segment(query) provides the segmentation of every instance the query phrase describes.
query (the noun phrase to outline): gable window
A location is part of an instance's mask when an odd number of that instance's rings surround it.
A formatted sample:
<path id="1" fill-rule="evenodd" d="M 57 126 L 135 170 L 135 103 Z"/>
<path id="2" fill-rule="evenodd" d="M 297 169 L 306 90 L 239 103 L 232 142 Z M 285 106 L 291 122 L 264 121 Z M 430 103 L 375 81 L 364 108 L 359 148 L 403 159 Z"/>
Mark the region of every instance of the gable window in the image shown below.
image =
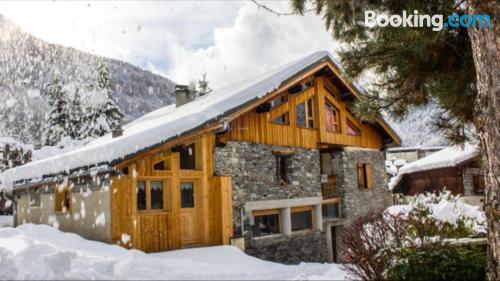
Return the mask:
<path id="1" fill-rule="evenodd" d="M 312 207 L 308 207 L 304 208 L 292 209 L 291 216 L 291 223 L 292 231 L 294 231 L 311 230 L 313 226 L 312 211 Z"/>
<path id="2" fill-rule="evenodd" d="M 367 163 L 358 163 L 357 166 L 358 181 L 358 185 L 359 189 L 371 189 L 372 185 L 372 172 L 371 165 Z"/>
<path id="3" fill-rule="evenodd" d="M 279 96 L 273 99 L 269 102 L 270 104 L 271 109 L 280 106 L 282 104 L 286 103 L 288 100 L 286 95 L 279 95 Z"/>
<path id="4" fill-rule="evenodd" d="M 276 124 L 285 125 L 289 125 L 289 113 L 287 112 L 281 115 L 280 115 L 272 120 L 271 119 L 271 123 Z"/>
<path id="5" fill-rule="evenodd" d="M 257 211 L 253 212 L 254 219 L 254 223 L 252 226 L 252 231 L 253 237 L 258 237 L 276 234 L 280 234 L 280 221 L 279 210 L 266 210 L 264 211 Z"/>
<path id="6" fill-rule="evenodd" d="M 346 120 L 346 133 L 349 135 L 358 136 L 362 133 L 361 132 L 350 120 Z"/>
<path id="7" fill-rule="evenodd" d="M 340 113 L 338 109 L 336 108 L 331 104 L 327 102 L 326 101 L 325 106 L 326 128 L 328 132 L 335 133 L 340 133 L 340 123 L 339 121 L 340 117 Z"/>
<path id="8" fill-rule="evenodd" d="M 29 206 L 32 208 L 37 208 L 41 206 L 41 194 L 39 190 L 31 190 L 29 194 Z"/>
<path id="9" fill-rule="evenodd" d="M 54 199 L 55 205 L 55 212 L 71 212 L 71 192 L 69 188 L 70 187 L 66 187 L 56 186 L 55 189 L 55 201 Z"/>
<path id="10" fill-rule="evenodd" d="M 163 160 L 159 162 L 158 162 L 153 165 L 153 169 L 156 171 L 166 171 L 171 170 L 171 163 L 170 158 L 168 158 Z"/>
<path id="11" fill-rule="evenodd" d="M 164 189 L 171 185 L 164 185 L 169 181 L 161 180 L 138 180 L 136 183 L 136 202 L 137 210 L 142 211 L 169 211 L 171 204 L 170 199 L 165 200 L 165 192 L 169 193 Z"/>
<path id="12" fill-rule="evenodd" d="M 309 98 L 307 101 L 300 103 L 296 106 L 297 120 L 297 127 L 304 128 L 314 128 L 314 115 L 313 98 Z"/>
<path id="13" fill-rule="evenodd" d="M 196 157 L 195 144 L 194 143 L 182 148 L 180 151 L 180 169 L 191 170 L 195 170 L 196 168 Z"/>

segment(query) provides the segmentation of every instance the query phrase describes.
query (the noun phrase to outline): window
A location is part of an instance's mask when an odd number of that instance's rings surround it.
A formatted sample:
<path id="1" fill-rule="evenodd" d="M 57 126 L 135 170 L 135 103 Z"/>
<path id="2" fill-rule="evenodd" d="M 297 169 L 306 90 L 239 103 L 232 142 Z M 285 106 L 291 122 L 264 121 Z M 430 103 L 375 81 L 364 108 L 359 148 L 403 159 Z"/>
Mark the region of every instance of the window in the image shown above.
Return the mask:
<path id="1" fill-rule="evenodd" d="M 137 181 L 136 191 L 137 203 L 137 209 L 140 210 L 145 210 L 147 209 L 146 198 L 146 182 L 144 181 Z"/>
<path id="2" fill-rule="evenodd" d="M 323 218 L 339 218 L 340 216 L 339 205 L 338 201 L 328 200 L 324 200 L 322 204 L 322 214 Z"/>
<path id="3" fill-rule="evenodd" d="M 194 208 L 195 204 L 194 193 L 194 183 L 192 182 L 183 182 L 180 184 L 181 204 L 181 208 Z"/>
<path id="4" fill-rule="evenodd" d="M 162 210 L 163 208 L 163 182 L 161 181 L 151 181 L 151 209 L 156 210 Z"/>
<path id="5" fill-rule="evenodd" d="M 485 184 L 485 180 L 483 175 L 473 175 L 473 187 L 475 194 L 484 194 Z"/>
<path id="6" fill-rule="evenodd" d="M 138 180 L 136 184 L 136 202 L 137 210 L 142 211 L 170 211 L 171 205 L 171 198 L 165 195 L 171 195 L 170 185 L 168 180 Z"/>
<path id="7" fill-rule="evenodd" d="M 287 102 L 287 96 L 285 95 L 280 95 L 269 102 L 270 104 L 271 109 L 274 108 L 278 107 L 278 106 Z"/>
<path id="8" fill-rule="evenodd" d="M 257 211 L 253 213 L 254 217 L 254 223 L 252 227 L 252 231 L 253 237 L 258 237 L 276 234 L 280 234 L 280 223 L 279 210 L 268 210 L 266 211 Z"/>
<path id="9" fill-rule="evenodd" d="M 288 184 L 287 169 L 288 171 L 288 159 L 291 155 L 276 155 L 276 172 L 277 180 L 281 185 L 285 185 Z"/>
<path id="10" fill-rule="evenodd" d="M 285 125 L 289 125 L 289 113 L 287 112 L 281 115 L 280 115 L 272 120 L 271 119 L 271 123 L 276 124 Z"/>
<path id="11" fill-rule="evenodd" d="M 358 163 L 357 166 L 358 181 L 358 185 L 360 189 L 370 189 L 372 186 L 372 174 L 371 165 L 366 163 Z"/>
<path id="12" fill-rule="evenodd" d="M 313 98 L 309 98 L 307 101 L 300 103 L 296 106 L 296 123 L 298 127 L 305 128 L 314 128 L 314 115 L 313 102 Z"/>
<path id="13" fill-rule="evenodd" d="M 191 170 L 195 170 L 196 168 L 196 158 L 195 145 L 194 143 L 184 147 L 182 147 L 180 151 L 180 169 Z"/>
<path id="14" fill-rule="evenodd" d="M 297 210 L 296 211 L 292 210 L 291 217 L 291 221 L 292 231 L 295 231 L 308 230 L 312 229 L 313 224 L 312 221 L 312 208 L 308 207 L 305 209 L 301 208 Z"/>
<path id="15" fill-rule="evenodd" d="M 29 206 L 32 208 L 37 208 L 41 206 L 41 195 L 39 190 L 31 190 L 29 194 Z"/>
<path id="16" fill-rule="evenodd" d="M 156 171 L 166 171 L 171 170 L 171 163 L 170 158 L 168 158 L 163 160 L 159 162 L 158 162 L 153 165 L 153 169 Z"/>
<path id="17" fill-rule="evenodd" d="M 359 136 L 361 132 L 360 131 L 350 120 L 346 120 L 346 130 L 348 135 Z"/>
<path id="18" fill-rule="evenodd" d="M 69 188 L 69 187 L 56 186 L 55 189 L 55 212 L 71 212 L 71 192 Z"/>
<path id="19" fill-rule="evenodd" d="M 123 167 L 121 171 L 123 176 L 124 174 L 125 176 L 129 175 L 129 168 L 128 167 L 124 167 L 124 169 Z"/>
<path id="20" fill-rule="evenodd" d="M 340 121 L 339 123 L 340 115 L 339 110 L 335 108 L 332 104 L 331 104 L 327 102 L 325 103 L 326 127 L 327 131 L 333 133 L 340 133 Z"/>

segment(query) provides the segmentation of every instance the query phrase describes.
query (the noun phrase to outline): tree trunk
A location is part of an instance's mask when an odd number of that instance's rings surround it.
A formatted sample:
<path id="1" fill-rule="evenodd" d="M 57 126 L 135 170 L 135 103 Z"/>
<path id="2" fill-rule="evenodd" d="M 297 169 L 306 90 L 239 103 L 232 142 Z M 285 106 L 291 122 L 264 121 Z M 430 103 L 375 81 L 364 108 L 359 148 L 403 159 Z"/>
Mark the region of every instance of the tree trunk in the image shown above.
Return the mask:
<path id="1" fill-rule="evenodd" d="M 485 173 L 485 208 L 488 226 L 488 251 L 487 256 L 488 280 L 500 280 L 500 192 L 499 188 L 500 176 L 500 79 L 500 28 L 498 20 L 500 15 L 500 4 L 493 0 L 468 0 L 468 14 L 488 14 L 491 18 L 491 28 L 469 28 L 469 34 L 471 41 L 477 77 L 477 86 L 478 92 L 474 107 L 475 112 L 474 123 L 480 140 L 483 153 L 483 165 Z"/>

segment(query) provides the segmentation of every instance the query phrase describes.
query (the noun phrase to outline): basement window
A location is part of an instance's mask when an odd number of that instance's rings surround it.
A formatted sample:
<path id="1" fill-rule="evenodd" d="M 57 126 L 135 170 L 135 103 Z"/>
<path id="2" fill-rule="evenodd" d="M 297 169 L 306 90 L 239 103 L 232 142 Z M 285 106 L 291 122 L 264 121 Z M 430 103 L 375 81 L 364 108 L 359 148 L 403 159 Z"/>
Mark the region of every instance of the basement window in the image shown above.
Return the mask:
<path id="1" fill-rule="evenodd" d="M 189 170 L 195 170 L 196 168 L 196 157 L 195 144 L 194 143 L 182 148 L 180 151 L 180 169 Z"/>
<path id="2" fill-rule="evenodd" d="M 357 166 L 358 181 L 358 185 L 359 189 L 371 189 L 372 185 L 372 172 L 371 165 L 367 163 L 358 163 Z"/>
<path id="3" fill-rule="evenodd" d="M 302 208 L 292 209 L 291 217 L 291 221 L 292 231 L 296 231 L 311 230 L 313 227 L 312 211 L 312 207 L 305 207 L 307 208 Z"/>
<path id="4" fill-rule="evenodd" d="M 55 205 L 55 212 L 63 213 L 67 212 L 71 212 L 71 192 L 68 186 L 65 187 L 57 186 L 55 188 L 55 201 L 54 199 Z"/>
<path id="5" fill-rule="evenodd" d="M 253 213 L 254 219 L 254 223 L 252 227 L 252 233 L 253 237 L 259 237 L 271 235 L 280 233 L 280 221 L 279 210 L 266 210 L 264 211 L 254 211 Z"/>

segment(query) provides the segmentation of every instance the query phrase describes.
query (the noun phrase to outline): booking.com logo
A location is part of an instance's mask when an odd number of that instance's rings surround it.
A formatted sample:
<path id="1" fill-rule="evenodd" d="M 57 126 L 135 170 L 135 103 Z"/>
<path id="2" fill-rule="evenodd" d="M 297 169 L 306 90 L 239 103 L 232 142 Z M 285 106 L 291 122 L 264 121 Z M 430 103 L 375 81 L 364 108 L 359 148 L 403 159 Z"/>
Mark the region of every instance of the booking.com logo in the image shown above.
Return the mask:
<path id="1" fill-rule="evenodd" d="M 369 27 L 379 26 L 380 27 L 385 27 L 389 25 L 393 27 L 432 27 L 432 31 L 440 31 L 444 28 L 455 28 L 459 27 L 476 28 L 490 27 L 490 16 L 486 14 L 475 14 L 471 15 L 467 14 L 461 15 L 454 13 L 448 16 L 446 22 L 444 22 L 444 15 L 437 15 L 419 14 L 417 10 L 414 10 L 413 14 L 409 14 L 405 11 L 402 11 L 402 15 L 393 14 L 389 15 L 385 14 L 378 14 L 374 11 L 369 10 L 365 12 L 365 25 Z"/>

